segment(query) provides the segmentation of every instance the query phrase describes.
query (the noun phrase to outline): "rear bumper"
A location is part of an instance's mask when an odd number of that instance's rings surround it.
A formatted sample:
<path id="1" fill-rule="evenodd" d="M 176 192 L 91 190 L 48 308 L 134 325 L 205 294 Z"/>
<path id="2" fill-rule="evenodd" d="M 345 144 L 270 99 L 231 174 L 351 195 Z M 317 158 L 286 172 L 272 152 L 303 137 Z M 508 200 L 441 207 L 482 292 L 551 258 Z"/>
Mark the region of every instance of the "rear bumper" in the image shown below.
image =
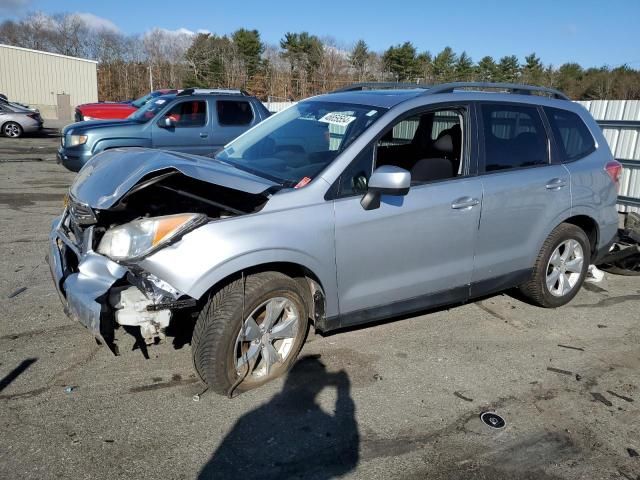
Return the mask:
<path id="1" fill-rule="evenodd" d="M 23 129 L 24 133 L 34 133 L 39 131 L 42 130 L 43 126 L 43 122 L 41 121 L 35 121 L 35 120 L 21 125 Z"/>
<path id="2" fill-rule="evenodd" d="M 49 244 L 48 261 L 54 283 L 66 314 L 72 319 L 82 324 L 98 339 L 109 346 L 113 351 L 114 329 L 115 325 L 113 315 L 108 308 L 108 303 L 106 298 L 111 287 L 126 274 L 127 269 L 103 256 L 95 253 L 89 249 L 83 253 L 70 239 L 64 231 L 61 220 L 65 217 L 64 216 L 53 221 L 49 237 Z"/>

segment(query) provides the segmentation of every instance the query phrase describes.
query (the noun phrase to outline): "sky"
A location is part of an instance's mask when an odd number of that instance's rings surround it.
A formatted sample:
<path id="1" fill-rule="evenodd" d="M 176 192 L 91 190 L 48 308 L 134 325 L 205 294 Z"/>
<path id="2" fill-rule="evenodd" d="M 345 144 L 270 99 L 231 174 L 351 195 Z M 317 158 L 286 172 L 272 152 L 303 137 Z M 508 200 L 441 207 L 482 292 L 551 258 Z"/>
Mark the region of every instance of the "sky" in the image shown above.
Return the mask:
<path id="1" fill-rule="evenodd" d="M 626 63 L 633 68 L 640 69 L 640 0 L 528 0 L 470 0 L 438 1 L 422 0 L 380 1 L 344 0 L 340 1 L 320 0 L 244 1 L 192 0 L 181 2 L 154 0 L 0 0 L 0 21 L 9 18 L 16 19 L 31 11 L 41 11 L 48 14 L 66 12 L 83 14 L 95 23 L 130 34 L 140 34 L 156 27 L 172 30 L 206 31 L 225 35 L 241 27 L 259 30 L 264 42 L 278 44 L 284 33 L 306 31 L 321 37 L 333 37 L 340 47 L 348 48 L 359 39 L 364 39 L 373 51 L 382 51 L 390 46 L 410 41 L 421 51 L 438 52 L 449 45 L 458 53 L 465 51 L 476 61 L 488 54 L 497 59 L 505 55 L 515 54 L 521 59 L 533 51 L 547 64 L 559 65 L 573 60 L 586 67 L 607 65 L 613 67 Z"/>

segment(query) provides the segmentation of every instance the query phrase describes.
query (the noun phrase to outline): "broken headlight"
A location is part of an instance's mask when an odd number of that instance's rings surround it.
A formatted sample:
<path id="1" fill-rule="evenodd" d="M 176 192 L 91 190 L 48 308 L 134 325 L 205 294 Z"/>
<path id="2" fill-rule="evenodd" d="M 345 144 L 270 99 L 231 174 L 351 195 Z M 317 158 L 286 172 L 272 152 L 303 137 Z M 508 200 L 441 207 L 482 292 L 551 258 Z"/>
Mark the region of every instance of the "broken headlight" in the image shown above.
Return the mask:
<path id="1" fill-rule="evenodd" d="M 206 222 L 207 216 L 200 214 L 189 213 L 140 219 L 110 229 L 106 231 L 99 244 L 97 251 L 102 254 L 114 260 L 129 260 L 144 256 L 166 245 L 174 239 Z"/>

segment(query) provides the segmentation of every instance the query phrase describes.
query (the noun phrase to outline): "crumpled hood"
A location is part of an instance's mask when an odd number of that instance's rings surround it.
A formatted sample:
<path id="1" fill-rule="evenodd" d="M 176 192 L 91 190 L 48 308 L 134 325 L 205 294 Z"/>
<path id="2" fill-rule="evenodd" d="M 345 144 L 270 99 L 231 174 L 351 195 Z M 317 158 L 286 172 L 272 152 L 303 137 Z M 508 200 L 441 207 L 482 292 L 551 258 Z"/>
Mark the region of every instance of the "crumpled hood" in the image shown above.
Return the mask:
<path id="1" fill-rule="evenodd" d="M 140 148 L 128 148 L 109 150 L 95 156 L 80 170 L 73 183 L 70 190 L 71 195 L 78 201 L 96 209 L 107 209 L 111 207 L 144 177 L 155 172 L 163 173 L 171 170 L 175 170 L 187 176 L 221 186 L 254 194 L 259 194 L 278 184 L 267 179 L 253 175 L 216 160 L 199 156 Z"/>

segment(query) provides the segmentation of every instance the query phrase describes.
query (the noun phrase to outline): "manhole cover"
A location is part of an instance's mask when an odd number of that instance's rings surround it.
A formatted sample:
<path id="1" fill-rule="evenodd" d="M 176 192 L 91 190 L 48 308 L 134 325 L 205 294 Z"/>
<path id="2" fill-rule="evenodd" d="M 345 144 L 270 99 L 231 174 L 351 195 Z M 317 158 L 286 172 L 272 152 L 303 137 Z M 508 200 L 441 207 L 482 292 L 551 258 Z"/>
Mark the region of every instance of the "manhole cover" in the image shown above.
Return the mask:
<path id="1" fill-rule="evenodd" d="M 506 424 L 505 420 L 494 412 L 485 412 L 480 415 L 480 417 L 483 423 L 490 427 L 495 429 L 499 429 L 504 428 Z"/>

